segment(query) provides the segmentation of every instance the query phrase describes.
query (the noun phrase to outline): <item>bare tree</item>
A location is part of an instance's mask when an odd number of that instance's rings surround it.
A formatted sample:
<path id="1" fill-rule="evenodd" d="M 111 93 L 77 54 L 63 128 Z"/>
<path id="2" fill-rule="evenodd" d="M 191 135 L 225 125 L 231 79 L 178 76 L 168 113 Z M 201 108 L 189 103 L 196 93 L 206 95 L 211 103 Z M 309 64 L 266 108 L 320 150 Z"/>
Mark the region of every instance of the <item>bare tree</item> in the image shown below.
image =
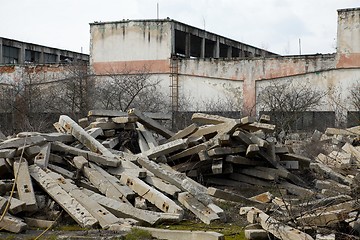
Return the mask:
<path id="1" fill-rule="evenodd" d="M 87 113 L 93 106 L 95 99 L 94 92 L 95 94 L 95 82 L 94 77 L 90 75 L 87 63 L 81 61 L 77 61 L 65 65 L 63 70 L 64 74 L 63 79 L 53 82 L 48 84 L 47 88 L 51 99 L 51 104 L 49 104 L 50 111 L 61 113 L 66 113 L 70 115 L 75 119 L 87 115 Z"/>
<path id="2" fill-rule="evenodd" d="M 260 109 L 271 113 L 273 121 L 276 123 L 279 132 L 283 131 L 287 132 L 291 131 L 297 120 L 301 117 L 301 113 L 312 109 L 320 105 L 322 98 L 326 95 L 326 91 L 321 91 L 314 88 L 308 83 L 278 83 L 274 82 L 262 89 L 258 95 L 258 105 Z"/>
<path id="3" fill-rule="evenodd" d="M 5 118 L 4 121 L 6 126 L 7 133 L 11 133 L 21 131 L 37 131 L 44 128 L 44 127 L 48 122 L 46 116 L 47 101 L 45 100 L 43 91 L 41 89 L 41 85 L 43 84 L 44 78 L 37 70 L 38 67 L 34 65 L 27 65 L 19 67 L 20 73 L 20 78 L 19 79 L 2 85 L 1 94 L 2 101 L 1 102 L 1 112 Z"/>
<path id="4" fill-rule="evenodd" d="M 106 75 L 107 79 L 102 81 L 98 81 L 97 85 L 98 93 L 98 100 L 100 103 L 100 107 L 107 109 L 115 109 L 125 111 L 134 107 L 144 111 L 163 111 L 167 109 L 168 105 L 159 89 L 160 80 L 152 78 L 148 68 L 145 66 L 139 69 L 131 69 L 125 65 L 125 67 L 121 70 L 109 65 Z"/>
<path id="5" fill-rule="evenodd" d="M 356 111 L 360 111 L 360 82 L 357 83 L 357 84 L 350 89 L 350 99 L 352 104 Z"/>

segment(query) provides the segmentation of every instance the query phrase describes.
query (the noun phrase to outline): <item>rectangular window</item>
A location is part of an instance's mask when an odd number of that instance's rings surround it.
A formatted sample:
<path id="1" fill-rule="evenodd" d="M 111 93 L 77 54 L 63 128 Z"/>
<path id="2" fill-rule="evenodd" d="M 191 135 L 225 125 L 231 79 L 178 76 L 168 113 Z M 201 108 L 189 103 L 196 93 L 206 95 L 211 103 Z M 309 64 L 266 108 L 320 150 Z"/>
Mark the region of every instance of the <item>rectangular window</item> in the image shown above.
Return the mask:
<path id="1" fill-rule="evenodd" d="M 19 48 L 3 45 L 3 62 L 6 64 L 17 64 L 19 61 L 19 54 L 20 50 Z"/>
<path id="2" fill-rule="evenodd" d="M 40 54 L 42 53 L 35 51 L 29 50 L 25 50 L 25 62 L 32 63 L 39 63 L 40 61 Z"/>
<path id="3" fill-rule="evenodd" d="M 54 63 L 58 62 L 56 61 L 57 59 L 57 55 L 54 54 L 44 53 L 44 63 Z"/>

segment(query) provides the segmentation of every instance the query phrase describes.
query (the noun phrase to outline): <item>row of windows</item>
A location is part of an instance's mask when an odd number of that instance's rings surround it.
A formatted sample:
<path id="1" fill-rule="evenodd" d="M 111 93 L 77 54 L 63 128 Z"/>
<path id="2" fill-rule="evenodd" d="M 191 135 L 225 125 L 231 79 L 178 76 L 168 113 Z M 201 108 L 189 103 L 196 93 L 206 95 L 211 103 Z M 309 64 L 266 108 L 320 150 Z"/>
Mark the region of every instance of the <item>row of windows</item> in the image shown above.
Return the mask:
<path id="1" fill-rule="evenodd" d="M 2 48 L 2 63 L 5 64 L 15 64 L 19 63 L 20 49 L 15 47 L 3 45 Z M 25 57 L 24 59 L 25 63 L 40 63 L 41 61 L 41 52 L 29 50 L 25 49 Z M 56 54 L 44 53 L 43 56 L 43 62 L 46 63 L 54 63 L 58 62 L 57 60 L 57 56 Z M 70 62 L 74 59 L 61 55 L 60 56 L 60 62 Z"/>

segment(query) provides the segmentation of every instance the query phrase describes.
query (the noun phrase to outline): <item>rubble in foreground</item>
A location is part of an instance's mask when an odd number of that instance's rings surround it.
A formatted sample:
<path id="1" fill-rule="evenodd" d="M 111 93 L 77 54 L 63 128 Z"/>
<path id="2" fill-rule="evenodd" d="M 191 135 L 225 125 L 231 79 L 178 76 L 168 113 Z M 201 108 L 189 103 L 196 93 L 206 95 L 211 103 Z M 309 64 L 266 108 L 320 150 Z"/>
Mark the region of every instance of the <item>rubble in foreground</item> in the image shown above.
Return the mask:
<path id="1" fill-rule="evenodd" d="M 62 210 L 83 228 L 101 228 L 116 231 L 128 231 L 134 227 L 147 229 L 155 238 L 168 239 L 180 235 L 187 239 L 223 239 L 223 234 L 201 231 L 196 233 L 188 231 L 177 233 L 173 231 L 151 228 L 161 223 L 172 223 L 182 221 L 185 211 L 192 212 L 198 219 L 207 224 L 220 221 L 226 222 L 226 214 L 216 203 L 215 199 L 245 203 L 249 205 L 261 203 L 265 206 L 263 210 L 252 207 L 244 207 L 239 210 L 252 225 L 247 227 L 245 231 L 249 239 L 270 234 L 281 239 L 314 239 L 317 234 L 333 233 L 354 237 L 359 233 L 357 192 L 360 179 L 357 169 L 360 159 L 360 149 L 352 142 L 360 133 L 360 126 L 349 129 L 328 129 L 325 134 L 317 133 L 312 137 L 313 144 L 320 142 L 331 143 L 336 140 L 336 145 L 343 147 L 326 155 L 321 153 L 314 159 L 295 154 L 289 146 L 276 143 L 275 139 L 267 136 L 276 129 L 265 115 L 257 121 L 251 117 L 234 119 L 199 113 L 194 114 L 192 118 L 193 124 L 174 134 L 157 121 L 167 117 L 160 114 L 143 113 L 132 108 L 128 113 L 104 110 L 92 110 L 87 117 L 77 123 L 63 114 L 54 126 L 58 132 L 50 133 L 24 132 L 10 139 L 0 135 L 0 195 L 0 209 L 5 213 L 0 222 L 1 228 L 11 232 L 23 232 L 29 227 L 52 227 Z M 277 193 L 266 193 L 250 198 L 240 194 L 209 186 L 262 186 Z M 309 172 L 317 178 L 307 179 L 303 172 Z"/>

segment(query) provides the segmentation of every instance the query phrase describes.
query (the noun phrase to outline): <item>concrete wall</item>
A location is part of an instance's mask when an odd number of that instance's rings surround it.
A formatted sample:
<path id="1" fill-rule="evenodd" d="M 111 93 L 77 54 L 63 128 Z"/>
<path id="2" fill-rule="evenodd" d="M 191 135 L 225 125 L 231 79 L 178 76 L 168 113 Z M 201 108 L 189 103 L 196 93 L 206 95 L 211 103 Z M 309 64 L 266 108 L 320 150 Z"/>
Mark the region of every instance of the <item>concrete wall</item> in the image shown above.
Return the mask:
<path id="1" fill-rule="evenodd" d="M 181 58 L 177 60 L 177 69 L 171 69 L 171 63 L 170 59 L 174 50 L 175 34 L 170 21 L 127 21 L 108 23 L 91 24 L 91 64 L 95 73 L 105 75 L 110 67 L 120 72 L 124 69 L 138 69 L 142 66 L 147 66 L 148 72 L 161 79 L 164 94 L 170 98 L 171 86 L 171 76 L 177 76 L 179 86 L 178 90 L 180 110 L 209 110 L 206 102 L 222 102 L 226 104 L 231 98 L 232 106 L 238 109 L 242 109 L 243 115 L 258 113 L 260 109 L 256 109 L 258 93 L 272 82 L 287 83 L 305 83 L 330 93 L 322 106 L 313 110 L 326 111 L 335 111 L 338 123 L 343 121 L 346 116 L 346 111 L 353 111 L 349 97 L 351 87 L 360 83 L 360 40 L 360 8 L 339 10 L 338 21 L 338 41 L 336 53 L 324 55 L 320 54 L 303 56 L 276 56 L 270 57 L 218 59 L 210 58 Z M 189 48 L 184 47 L 185 55 Z M 185 44 L 187 38 L 184 34 Z M 182 105 L 182 101 L 188 103 Z"/>
<path id="2" fill-rule="evenodd" d="M 91 41 L 90 50 L 91 54 L 90 61 L 94 71 L 98 74 L 109 72 L 109 68 L 120 71 L 124 68 L 137 69 L 145 65 L 152 72 L 163 72 L 169 70 L 169 59 L 171 55 L 171 23 L 162 20 L 150 22 L 142 21 L 125 21 L 121 22 L 97 23 L 91 24 Z"/>
<path id="3" fill-rule="evenodd" d="M 256 81 L 279 79 L 286 77 L 315 73 L 321 71 L 335 69 L 336 62 L 335 55 L 322 55 L 284 57 L 262 58 L 230 60 L 212 59 L 194 59 L 190 60 L 186 59 L 179 61 L 179 73 L 181 77 L 180 83 L 182 92 L 191 91 L 195 106 L 207 99 L 212 100 L 216 95 L 221 99 L 231 96 L 235 103 L 244 102 L 241 107 L 245 114 L 255 111 L 257 86 Z M 211 89 L 216 90 L 215 94 Z"/>
<path id="4" fill-rule="evenodd" d="M 293 86 L 304 84 L 311 85 L 312 89 L 326 92 L 326 96 L 318 107 L 311 110 L 314 111 L 334 111 L 336 119 L 335 120 L 336 125 L 340 125 L 346 121 L 347 115 L 347 111 L 355 111 L 355 110 L 351 103 L 351 98 L 350 91 L 356 84 L 360 84 L 360 69 L 352 68 L 354 69 L 336 69 L 324 70 L 316 72 L 274 79 L 267 79 L 256 81 L 256 86 L 257 98 L 263 89 L 273 83 L 286 84 L 293 84 Z M 267 110 L 262 108 L 262 107 L 258 105 L 257 111 Z"/>
<path id="5" fill-rule="evenodd" d="M 360 67 L 360 7 L 355 9 L 348 9 L 338 10 L 338 23 L 337 46 L 338 60 L 337 67 L 339 68 L 356 67 Z"/>
<path id="6" fill-rule="evenodd" d="M 57 81 L 65 78 L 67 74 L 66 67 L 60 64 L 52 64 L 48 65 L 44 64 L 41 65 L 37 64 L 27 64 L 25 65 L 8 65 L 0 66 L 0 84 L 12 84 L 16 82 L 23 81 L 29 81 L 30 77 L 34 82 L 46 82 Z"/>

